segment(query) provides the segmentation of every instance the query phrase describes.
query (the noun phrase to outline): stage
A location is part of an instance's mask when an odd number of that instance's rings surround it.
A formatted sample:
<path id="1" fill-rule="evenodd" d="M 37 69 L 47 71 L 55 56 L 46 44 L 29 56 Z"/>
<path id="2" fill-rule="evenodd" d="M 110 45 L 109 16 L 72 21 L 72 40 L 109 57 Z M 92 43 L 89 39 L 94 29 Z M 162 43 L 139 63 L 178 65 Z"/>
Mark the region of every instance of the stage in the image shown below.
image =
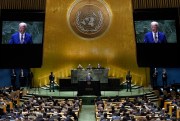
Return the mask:
<path id="1" fill-rule="evenodd" d="M 110 97 L 114 97 L 118 95 L 120 98 L 131 97 L 143 96 L 145 95 L 149 97 L 151 99 L 155 101 L 156 101 L 157 97 L 153 94 L 152 90 L 148 88 L 141 88 L 139 89 L 132 89 L 132 92 L 126 92 L 126 89 L 123 89 L 119 91 L 101 91 L 101 97 L 104 98 Z M 22 102 L 24 100 L 26 100 L 30 97 L 28 96 L 36 95 L 44 97 L 53 96 L 55 98 L 73 98 L 77 96 L 77 91 L 60 91 L 56 89 L 55 92 L 51 92 L 48 90 L 47 90 L 40 88 L 31 88 L 33 89 L 28 89 L 28 94 L 22 98 Z M 94 95 L 82 95 L 84 96 L 79 96 L 82 100 L 83 98 L 83 104 L 94 104 L 93 100 L 98 96 Z"/>

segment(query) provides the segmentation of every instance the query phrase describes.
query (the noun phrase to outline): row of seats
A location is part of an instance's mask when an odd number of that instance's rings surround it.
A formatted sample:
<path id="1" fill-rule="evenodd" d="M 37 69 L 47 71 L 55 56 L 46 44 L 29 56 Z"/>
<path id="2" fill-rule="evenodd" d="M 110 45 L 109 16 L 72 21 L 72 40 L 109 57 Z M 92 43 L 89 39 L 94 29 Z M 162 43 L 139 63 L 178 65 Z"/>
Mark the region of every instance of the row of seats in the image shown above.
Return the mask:
<path id="1" fill-rule="evenodd" d="M 96 121 L 128 121 L 126 120 L 135 121 L 139 121 L 144 120 L 142 121 L 159 120 L 165 120 L 169 119 L 176 121 L 177 117 L 176 115 L 170 115 L 168 110 L 164 108 L 160 108 L 156 103 L 150 102 L 152 101 L 146 98 L 146 97 L 124 98 L 120 98 L 117 96 L 118 97 L 103 99 L 100 97 L 98 97 L 95 101 L 95 111 Z"/>
<path id="2" fill-rule="evenodd" d="M 0 120 L 8 119 L 12 120 L 23 121 L 27 120 L 48 121 L 77 121 L 81 110 L 82 104 L 82 100 L 77 97 L 73 99 L 55 99 L 52 97 L 45 98 L 38 96 L 33 96 L 29 98 L 29 100 L 19 105 L 17 105 L 12 108 L 10 108 L 10 111 L 3 112 L 5 113 L 1 115 Z"/>

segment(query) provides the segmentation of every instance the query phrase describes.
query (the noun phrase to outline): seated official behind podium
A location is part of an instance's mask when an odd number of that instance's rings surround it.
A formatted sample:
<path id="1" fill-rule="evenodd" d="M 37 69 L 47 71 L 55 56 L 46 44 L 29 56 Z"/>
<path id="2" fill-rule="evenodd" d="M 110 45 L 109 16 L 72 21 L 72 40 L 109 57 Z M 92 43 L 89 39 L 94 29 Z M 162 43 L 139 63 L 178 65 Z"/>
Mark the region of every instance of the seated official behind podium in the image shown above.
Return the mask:
<path id="1" fill-rule="evenodd" d="M 55 77 L 52 71 L 50 75 L 49 74 L 50 87 L 50 93 L 52 89 L 53 91 L 54 93 L 54 84 L 55 82 L 54 81 Z"/>
<path id="2" fill-rule="evenodd" d="M 98 63 L 97 67 L 98 69 L 102 68 L 100 64 Z"/>
<path id="3" fill-rule="evenodd" d="M 77 68 L 78 69 L 83 69 L 82 65 L 80 63 Z"/>
<path id="4" fill-rule="evenodd" d="M 87 69 L 92 69 L 92 68 L 91 64 L 88 64 Z"/>

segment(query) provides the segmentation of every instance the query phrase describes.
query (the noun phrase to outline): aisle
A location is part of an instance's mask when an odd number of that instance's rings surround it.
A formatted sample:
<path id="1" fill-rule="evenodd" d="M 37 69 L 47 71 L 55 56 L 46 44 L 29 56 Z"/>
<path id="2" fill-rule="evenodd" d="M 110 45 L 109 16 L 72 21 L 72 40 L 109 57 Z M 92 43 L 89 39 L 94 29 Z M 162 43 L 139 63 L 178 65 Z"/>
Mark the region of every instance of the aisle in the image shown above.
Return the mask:
<path id="1" fill-rule="evenodd" d="M 82 105 L 82 109 L 79 116 L 79 120 L 77 121 L 95 121 L 95 109 L 94 105 Z"/>

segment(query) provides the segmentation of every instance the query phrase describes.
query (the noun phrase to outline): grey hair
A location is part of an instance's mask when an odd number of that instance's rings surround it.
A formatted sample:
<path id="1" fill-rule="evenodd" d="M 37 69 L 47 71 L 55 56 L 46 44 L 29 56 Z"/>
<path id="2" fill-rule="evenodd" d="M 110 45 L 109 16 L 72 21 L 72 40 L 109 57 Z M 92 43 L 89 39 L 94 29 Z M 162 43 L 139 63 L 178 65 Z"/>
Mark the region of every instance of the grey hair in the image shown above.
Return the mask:
<path id="1" fill-rule="evenodd" d="M 152 23 L 151 21 L 151 26 L 155 25 L 158 26 L 159 26 L 159 23 L 155 21 L 153 21 Z"/>
<path id="2" fill-rule="evenodd" d="M 19 22 L 19 27 L 24 26 L 26 27 L 24 28 L 27 28 L 27 24 L 23 22 L 21 22 L 20 24 Z"/>

